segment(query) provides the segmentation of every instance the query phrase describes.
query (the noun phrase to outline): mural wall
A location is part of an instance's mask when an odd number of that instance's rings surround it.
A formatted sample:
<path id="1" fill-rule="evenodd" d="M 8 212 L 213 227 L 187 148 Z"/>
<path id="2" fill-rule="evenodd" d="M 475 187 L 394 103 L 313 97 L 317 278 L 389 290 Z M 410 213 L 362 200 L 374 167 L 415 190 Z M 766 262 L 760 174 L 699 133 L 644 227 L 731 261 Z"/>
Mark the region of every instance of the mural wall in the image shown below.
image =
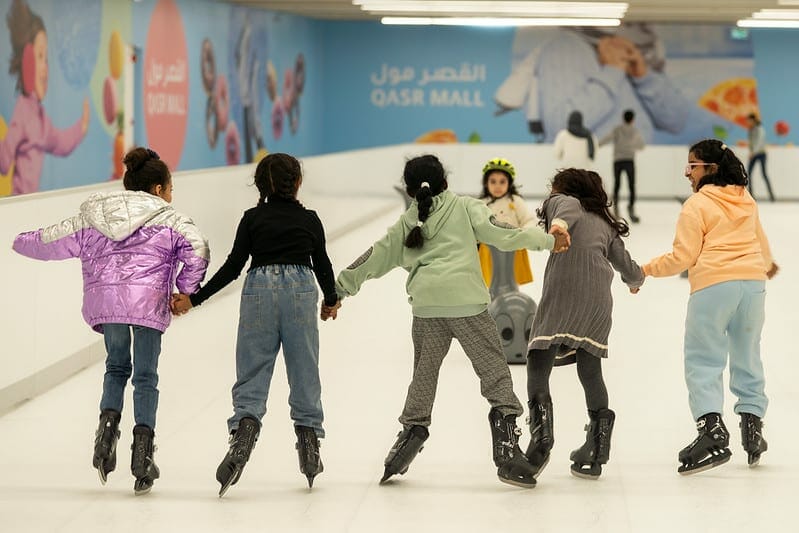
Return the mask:
<path id="1" fill-rule="evenodd" d="M 0 61 L 6 63 L 0 81 L 0 197 L 119 179 L 123 173 L 121 157 L 130 142 L 152 146 L 174 171 L 253 162 L 268 152 L 285 151 L 300 156 L 410 142 L 476 142 L 521 143 L 551 142 L 573 109 L 581 111 L 586 125 L 600 137 L 618 123 L 625 108 L 637 111 L 636 123 L 651 144 L 686 144 L 711 135 L 735 144 L 746 139 L 745 118 L 750 112 L 762 115 L 770 143 L 796 143 L 799 108 L 792 104 L 791 80 L 799 80 L 799 71 L 789 56 L 799 42 L 794 32 L 764 31 L 741 35 L 724 26 L 627 24 L 614 29 L 485 29 L 446 27 L 400 27 L 361 22 L 321 21 L 205 0 L 70 0 L 68 9 L 58 0 L 0 0 L 6 31 L 0 39 Z"/>

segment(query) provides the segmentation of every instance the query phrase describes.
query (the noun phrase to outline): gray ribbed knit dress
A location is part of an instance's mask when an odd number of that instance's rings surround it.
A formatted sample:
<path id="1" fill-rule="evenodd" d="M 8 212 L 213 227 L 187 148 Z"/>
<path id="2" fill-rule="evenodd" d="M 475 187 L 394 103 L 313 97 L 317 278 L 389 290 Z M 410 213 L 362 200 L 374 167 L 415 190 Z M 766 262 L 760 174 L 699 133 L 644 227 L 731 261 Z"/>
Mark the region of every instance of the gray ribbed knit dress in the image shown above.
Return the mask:
<path id="1" fill-rule="evenodd" d="M 645 279 L 642 270 L 631 258 L 618 234 L 604 219 L 594 213 L 586 212 L 576 198 L 561 194 L 554 194 L 544 204 L 546 219 L 549 225 L 558 219 L 566 224 L 571 236 L 571 246 L 567 252 L 549 255 L 544 277 L 542 297 L 533 322 L 529 349 L 545 350 L 554 345 L 561 345 L 561 356 L 574 349 L 582 349 L 598 357 L 607 357 L 607 346 L 612 316 L 611 284 L 615 270 L 621 274 L 622 281 L 632 288 L 640 287 Z M 556 366 L 575 362 L 573 357 L 556 359 Z"/>

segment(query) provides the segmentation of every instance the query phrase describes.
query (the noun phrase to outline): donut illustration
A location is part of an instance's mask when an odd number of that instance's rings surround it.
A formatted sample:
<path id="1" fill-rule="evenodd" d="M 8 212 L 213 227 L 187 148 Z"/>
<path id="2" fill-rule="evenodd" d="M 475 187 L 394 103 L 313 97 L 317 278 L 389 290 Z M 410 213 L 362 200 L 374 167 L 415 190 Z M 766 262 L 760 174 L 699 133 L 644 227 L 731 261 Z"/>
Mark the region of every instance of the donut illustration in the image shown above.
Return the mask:
<path id="1" fill-rule="evenodd" d="M 216 77 L 216 73 L 215 58 L 212 43 L 208 38 L 205 38 L 202 43 L 201 50 L 201 68 L 203 84 L 207 93 L 211 93 L 214 89 Z"/>
<path id="2" fill-rule="evenodd" d="M 223 131 L 227 127 L 230 109 L 230 94 L 227 79 L 223 74 L 216 77 L 214 93 L 215 107 L 216 105 L 217 124 L 219 131 Z"/>
<path id="3" fill-rule="evenodd" d="M 240 135 L 235 121 L 228 122 L 225 134 L 225 147 L 226 161 L 228 165 L 238 165 L 241 157 L 241 144 Z"/>
<path id="4" fill-rule="evenodd" d="M 209 145 L 212 149 L 216 145 L 220 129 L 218 126 L 218 119 L 216 103 L 213 97 L 209 95 L 206 107 L 206 132 Z"/>

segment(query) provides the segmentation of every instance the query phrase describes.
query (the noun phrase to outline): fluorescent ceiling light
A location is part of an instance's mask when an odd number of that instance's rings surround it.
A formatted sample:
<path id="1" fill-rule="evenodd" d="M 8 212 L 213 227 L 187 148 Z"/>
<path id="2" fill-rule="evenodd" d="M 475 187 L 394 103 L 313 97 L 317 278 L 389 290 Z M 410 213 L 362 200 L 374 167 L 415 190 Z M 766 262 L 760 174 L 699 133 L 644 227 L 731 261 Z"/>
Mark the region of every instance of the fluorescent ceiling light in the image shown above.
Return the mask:
<path id="1" fill-rule="evenodd" d="M 755 19 L 761 19 L 778 20 L 783 19 L 794 20 L 799 19 L 799 10 L 795 9 L 786 9 L 780 10 L 764 9 L 754 13 L 750 16 Z"/>
<path id="2" fill-rule="evenodd" d="M 737 21 L 737 27 L 758 28 L 799 28 L 799 20 L 788 20 L 784 19 L 778 20 L 754 19 L 745 19 Z"/>
<path id="3" fill-rule="evenodd" d="M 558 16 L 616 18 L 623 17 L 628 7 L 628 3 L 620 2 L 565 2 L 543 1 L 496 1 L 476 0 L 472 1 L 410 0 L 353 0 L 353 5 L 359 5 L 363 11 L 375 12 L 460 14 L 465 15 L 513 15 L 523 17 L 543 16 L 547 17 Z"/>
<path id="4" fill-rule="evenodd" d="M 383 17 L 380 23 L 388 25 L 437 25 L 460 26 L 503 27 L 514 26 L 620 26 L 620 20 L 607 18 L 538 18 L 500 17 L 496 18 L 478 17 Z"/>

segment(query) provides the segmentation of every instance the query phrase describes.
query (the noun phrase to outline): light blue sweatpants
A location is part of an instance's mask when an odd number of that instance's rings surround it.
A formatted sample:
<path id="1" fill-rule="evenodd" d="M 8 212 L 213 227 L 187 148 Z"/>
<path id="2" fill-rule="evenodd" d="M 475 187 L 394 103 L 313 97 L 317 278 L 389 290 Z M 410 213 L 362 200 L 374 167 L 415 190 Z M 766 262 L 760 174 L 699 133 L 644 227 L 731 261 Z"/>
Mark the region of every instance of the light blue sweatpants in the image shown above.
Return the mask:
<path id="1" fill-rule="evenodd" d="M 723 414 L 723 373 L 729 353 L 730 377 L 730 390 L 738 399 L 734 407 L 736 413 L 750 413 L 762 418 L 769 403 L 764 391 L 765 381 L 760 352 L 760 338 L 764 321 L 765 281 L 729 281 L 710 286 L 695 292 L 689 298 L 684 342 L 685 366 L 685 377 L 689 395 L 689 404 L 694 419 L 711 412 Z"/>

